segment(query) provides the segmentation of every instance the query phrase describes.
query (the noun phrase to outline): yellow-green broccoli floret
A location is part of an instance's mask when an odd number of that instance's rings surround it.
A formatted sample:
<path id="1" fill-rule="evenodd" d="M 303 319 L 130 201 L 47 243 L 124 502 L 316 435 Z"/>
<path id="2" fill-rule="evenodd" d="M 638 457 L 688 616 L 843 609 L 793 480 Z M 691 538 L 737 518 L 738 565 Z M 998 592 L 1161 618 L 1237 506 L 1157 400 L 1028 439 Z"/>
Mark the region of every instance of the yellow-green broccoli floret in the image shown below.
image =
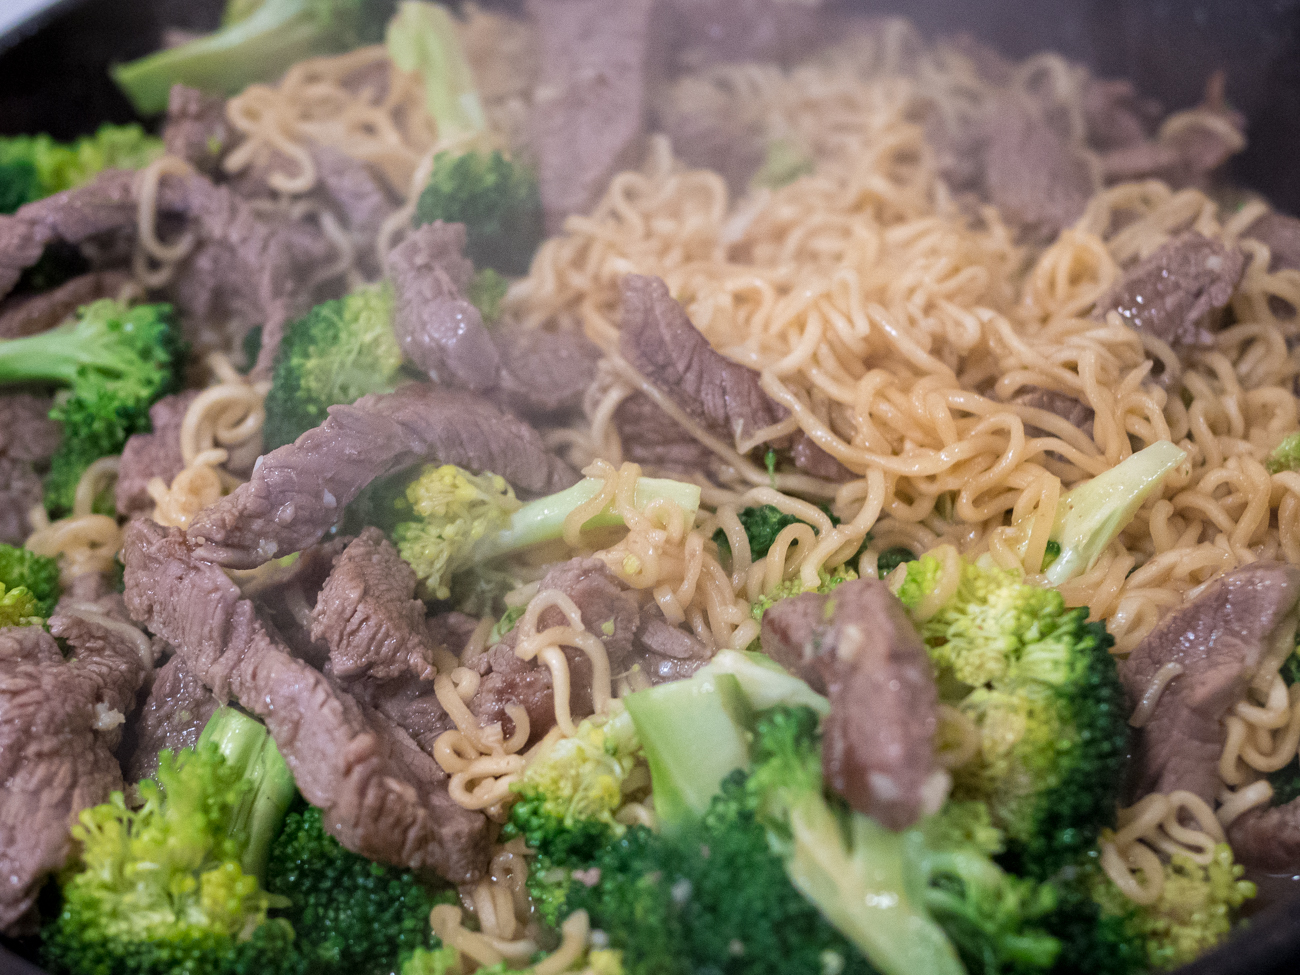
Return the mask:
<path id="1" fill-rule="evenodd" d="M 44 622 L 39 603 L 31 591 L 21 586 L 6 590 L 4 584 L 0 581 L 0 627 L 38 625 Z"/>
<path id="2" fill-rule="evenodd" d="M 1270 455 L 1265 463 L 1269 473 L 1300 470 L 1300 431 L 1286 437 Z"/>
<path id="3" fill-rule="evenodd" d="M 93 134 L 65 143 L 57 141 L 47 134 L 0 137 L 0 213 L 10 213 L 26 203 L 82 185 L 105 169 L 139 169 L 163 154 L 164 148 L 161 139 L 147 134 L 139 124 L 118 125 L 104 124 Z"/>
<path id="4" fill-rule="evenodd" d="M 785 598 L 809 592 L 824 594 L 831 592 L 843 582 L 858 578 L 857 572 L 846 564 L 832 570 L 818 569 L 819 583 L 816 587 L 805 587 L 801 579 L 797 577 L 783 582 L 770 592 L 759 597 L 751 606 L 751 615 L 757 621 L 761 622 L 763 615 L 774 604 Z"/>

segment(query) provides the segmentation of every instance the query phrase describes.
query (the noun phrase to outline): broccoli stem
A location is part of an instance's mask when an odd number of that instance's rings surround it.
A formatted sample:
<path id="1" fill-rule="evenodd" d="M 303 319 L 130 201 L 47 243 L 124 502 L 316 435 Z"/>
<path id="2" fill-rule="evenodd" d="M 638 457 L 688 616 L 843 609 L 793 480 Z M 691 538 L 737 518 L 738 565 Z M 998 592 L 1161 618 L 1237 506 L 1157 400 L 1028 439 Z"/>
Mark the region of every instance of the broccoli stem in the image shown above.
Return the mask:
<path id="1" fill-rule="evenodd" d="M 1167 474 L 1186 459 L 1186 453 L 1170 441 L 1157 441 L 1107 471 L 1075 487 L 1060 500 L 1050 538 L 1060 544 L 1060 554 L 1046 569 L 1047 579 L 1055 586 L 1087 570 L 1133 518 L 1143 503 L 1159 486 Z"/>
<path id="2" fill-rule="evenodd" d="M 511 515 L 509 526 L 495 534 L 483 537 L 474 547 L 473 562 L 484 561 L 543 542 L 556 540 L 563 536 L 563 525 L 568 514 L 597 495 L 604 484 L 603 479 L 586 478 L 568 489 L 525 504 Z M 642 477 L 638 480 L 634 494 L 634 506 L 641 511 L 656 500 L 675 502 L 690 518 L 698 510 L 701 494 L 699 486 L 674 480 Z M 583 530 L 619 525 L 623 523 L 612 504 L 584 523 Z"/>
<path id="3" fill-rule="evenodd" d="M 264 881 L 270 846 L 296 793 L 296 785 L 292 774 L 264 725 L 232 707 L 222 707 L 215 712 L 200 734 L 197 745 L 215 744 L 228 765 L 241 773 L 242 779 L 248 786 L 239 799 L 231 819 L 231 832 L 243 845 L 240 862 L 244 872 Z"/>
<path id="4" fill-rule="evenodd" d="M 88 366 L 103 370 L 112 368 L 112 364 L 121 354 L 120 344 L 105 333 L 78 327 L 77 323 L 69 323 L 49 331 L 25 337 L 0 341 L 0 383 L 37 382 L 51 382 L 68 385 L 73 382 L 79 369 Z"/>
<path id="5" fill-rule="evenodd" d="M 439 142 L 443 143 L 484 132 L 487 124 L 469 61 L 461 45 L 457 27 L 450 11 L 438 5 L 427 3 L 404 3 L 399 6 L 387 29 L 385 42 L 390 57 L 399 70 L 418 73 L 424 81 L 426 110 L 437 124 Z"/>
<path id="6" fill-rule="evenodd" d="M 141 115 L 155 114 L 165 110 L 172 85 L 179 82 L 211 93 L 234 95 L 251 83 L 275 78 L 289 66 L 312 56 L 343 51 L 353 37 L 357 12 L 345 9 L 349 5 L 320 0 L 267 0 L 246 16 L 212 34 L 113 68 L 110 74 Z"/>

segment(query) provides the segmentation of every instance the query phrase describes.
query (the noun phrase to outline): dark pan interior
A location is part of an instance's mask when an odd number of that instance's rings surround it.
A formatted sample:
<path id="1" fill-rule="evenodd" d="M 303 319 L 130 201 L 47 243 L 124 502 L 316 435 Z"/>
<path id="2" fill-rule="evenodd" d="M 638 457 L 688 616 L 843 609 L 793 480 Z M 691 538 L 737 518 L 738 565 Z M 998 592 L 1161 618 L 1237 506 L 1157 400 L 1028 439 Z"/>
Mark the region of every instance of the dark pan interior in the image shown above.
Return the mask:
<path id="1" fill-rule="evenodd" d="M 1300 214 L 1300 0 L 1057 0 L 1048 4 L 1013 0 L 843 0 L 844 5 L 869 14 L 900 13 L 909 16 L 928 34 L 969 33 L 1015 57 L 1050 48 L 1089 64 L 1097 74 L 1130 78 L 1142 93 L 1158 98 L 1170 110 L 1198 102 L 1207 74 L 1221 68 L 1227 72 L 1227 97 L 1247 115 L 1249 148 L 1232 162 L 1232 179 L 1266 195 L 1281 209 Z M 216 24 L 223 0 L 64 0 L 32 24 L 0 41 L 0 134 L 46 131 L 62 139 L 93 130 L 100 122 L 132 120 L 131 109 L 107 79 L 105 66 L 155 49 L 166 27 L 205 31 Z M 1281 975 L 1300 972 L 1300 896 L 1283 896 L 1261 908 L 1231 942 L 1180 971 L 1180 975 Z M 40 971 L 0 944 L 0 975 L 40 975 Z M 1282 883 L 1280 890 L 1300 891 L 1300 884 Z"/>

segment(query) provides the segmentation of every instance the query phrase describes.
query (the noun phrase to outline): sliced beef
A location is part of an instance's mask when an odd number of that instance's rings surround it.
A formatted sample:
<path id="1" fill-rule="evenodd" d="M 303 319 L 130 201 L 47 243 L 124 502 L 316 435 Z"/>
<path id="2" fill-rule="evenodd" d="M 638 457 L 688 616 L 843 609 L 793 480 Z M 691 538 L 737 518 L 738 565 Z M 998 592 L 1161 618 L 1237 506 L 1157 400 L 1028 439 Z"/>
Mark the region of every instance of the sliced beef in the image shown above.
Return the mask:
<path id="1" fill-rule="evenodd" d="M 1090 78 L 1083 84 L 1082 105 L 1089 143 L 1093 148 L 1103 151 L 1123 148 L 1140 144 L 1146 141 L 1161 111 L 1158 103 L 1140 97 L 1131 81 L 1124 79 L 1106 79 Z"/>
<path id="2" fill-rule="evenodd" d="M 216 180 L 220 174 L 220 164 L 226 152 L 236 142 L 238 134 L 228 121 L 226 113 L 226 100 L 219 96 L 209 96 L 199 90 L 177 83 L 171 89 L 166 117 L 161 134 L 168 154 L 185 160 L 201 172 Z"/>
<path id="3" fill-rule="evenodd" d="M 331 147 L 313 145 L 311 152 L 321 189 L 333 207 L 342 217 L 346 227 L 359 242 L 361 256 L 369 256 L 383 222 L 395 211 L 397 205 L 382 179 L 365 163 Z"/>
<path id="4" fill-rule="evenodd" d="M 130 730 L 132 738 L 124 765 L 126 781 L 133 783 L 153 776 L 157 770 L 159 752 L 165 748 L 175 753 L 184 748 L 194 747 L 202 730 L 218 707 L 218 703 L 210 690 L 188 669 L 182 656 L 174 655 L 156 673 L 146 701 Z"/>
<path id="5" fill-rule="evenodd" d="M 61 425 L 48 417 L 52 402 L 48 397 L 19 393 L 0 396 L 0 542 L 21 546 L 31 531 L 28 513 L 42 501 L 42 475 L 48 468 L 48 460 L 57 449 L 61 438 Z"/>
<path id="6" fill-rule="evenodd" d="M 675 403 L 707 430 L 727 442 L 733 442 L 784 419 L 788 413 L 762 390 L 758 372 L 733 362 L 712 348 L 706 338 L 695 328 L 680 305 L 672 297 L 666 284 L 659 278 L 630 274 L 623 277 L 621 288 L 620 347 L 628 362 L 657 387 L 670 395 Z"/>
<path id="7" fill-rule="evenodd" d="M 657 127 L 670 137 L 675 156 L 688 167 L 713 170 L 724 178 L 733 197 L 741 196 L 764 162 L 768 143 L 766 121 L 760 108 L 751 101 L 740 97 L 730 84 L 704 76 L 687 76 L 674 85 L 664 96 L 656 111 Z"/>
<path id="8" fill-rule="evenodd" d="M 501 362 L 478 309 L 463 297 L 473 273 L 472 264 L 462 254 L 466 238 L 465 226 L 438 221 L 416 228 L 388 257 L 395 292 L 394 329 L 404 355 L 437 382 L 485 393 L 497 385 Z"/>
<path id="9" fill-rule="evenodd" d="M 1225 574 L 1209 589 L 1165 618 L 1118 667 L 1132 707 L 1136 705 L 1161 667 L 1170 662 L 1180 663 L 1185 670 L 1166 687 L 1140 737 L 1134 769 L 1135 798 L 1155 791 L 1166 793 L 1185 788 L 1212 803 L 1220 785 L 1218 763 L 1226 739 L 1221 719 L 1241 699 L 1262 662 L 1274 653 L 1273 639 L 1300 598 L 1300 568 L 1273 562 L 1256 562 Z"/>
<path id="10" fill-rule="evenodd" d="M 642 614 L 641 622 L 636 634 L 638 647 L 636 664 L 654 685 L 686 678 L 692 675 L 712 657 L 712 651 L 694 634 L 670 624 L 657 610 L 648 607 Z"/>
<path id="11" fill-rule="evenodd" d="M 560 421 L 577 412 L 595 376 L 600 350 L 582 335 L 575 332 L 547 332 L 502 324 L 493 330 L 492 337 L 499 354 L 501 368 L 496 394 L 515 412 L 529 419 L 539 421 Z"/>
<path id="12" fill-rule="evenodd" d="M 479 624 L 479 619 L 458 611 L 449 611 L 426 618 L 426 627 L 430 638 L 435 645 L 445 647 L 454 655 L 459 656 Z"/>
<path id="13" fill-rule="evenodd" d="M 1300 270 L 1300 219 L 1285 214 L 1270 212 L 1253 222 L 1246 231 L 1244 236 L 1258 240 L 1267 245 L 1270 250 L 1269 272 L 1275 272 L 1281 270 Z"/>
<path id="14" fill-rule="evenodd" d="M 586 630 L 596 635 L 605 645 L 613 675 L 626 671 L 632 664 L 640 616 L 637 600 L 599 559 L 578 557 L 550 568 L 539 584 L 539 592 L 554 589 L 567 594 L 577 607 Z M 476 664 L 484 676 L 477 693 L 470 703 L 471 710 L 485 723 L 501 722 L 508 735 L 514 727 L 505 710 L 507 704 L 519 703 L 530 713 L 530 742 L 540 739 L 554 724 L 554 707 L 550 672 L 536 660 L 522 661 L 514 653 L 519 631 L 514 629 Z M 566 649 L 570 672 L 570 710 L 575 720 L 592 714 L 590 661 L 582 651 Z M 539 615 L 537 631 L 568 624 L 559 608 L 549 608 Z"/>
<path id="15" fill-rule="evenodd" d="M 649 397 L 641 393 L 634 393 L 621 402 L 614 414 L 614 421 L 619 433 L 624 457 L 633 462 L 687 475 L 710 470 L 714 457 L 713 453 L 670 417 Z"/>
<path id="16" fill-rule="evenodd" d="M 0 339 L 16 338 L 41 333 L 57 326 L 73 315 L 82 306 L 103 298 L 116 297 L 131 280 L 127 273 L 115 271 L 101 271 L 80 275 L 49 291 L 31 295 L 13 296 L 0 305 Z"/>
<path id="17" fill-rule="evenodd" d="M 1091 438 L 1093 433 L 1095 411 L 1085 403 L 1070 395 L 1036 386 L 1026 386 L 1009 401 L 1015 404 L 1029 407 L 1059 416 Z M 1026 424 L 1025 431 L 1027 437 L 1049 437 L 1055 435 L 1039 427 Z"/>
<path id="18" fill-rule="evenodd" d="M 1237 862 L 1271 873 L 1294 875 L 1300 868 L 1300 798 L 1279 806 L 1264 806 L 1254 808 L 1240 815 L 1228 828 L 1228 838 Z"/>
<path id="19" fill-rule="evenodd" d="M 361 703 L 306 663 L 291 656 L 265 629 L 252 605 L 217 565 L 199 559 L 182 532 L 137 519 L 127 526 L 124 553 L 127 606 L 155 633 L 171 642 L 190 668 L 223 701 L 232 696 L 266 723 L 306 800 L 324 810 L 327 829 L 347 848 L 371 859 L 414 869 L 433 869 L 455 883 L 473 882 L 486 868 L 488 845 L 485 817 L 456 805 L 447 792 L 447 774 L 395 722 Z"/>
<path id="20" fill-rule="evenodd" d="M 30 933 L 35 923 L 30 911 L 45 877 L 63 867 L 71 851 L 70 826 L 81 809 L 103 802 L 122 785 L 121 770 L 113 753 L 121 734 L 121 718 L 130 711 L 147 668 L 133 642 L 106 627 L 69 616 L 55 615 L 47 633 L 41 626 L 0 629 L 0 932 L 7 934 Z M 54 637 L 66 639 L 75 651 L 71 660 L 65 660 Z"/>
<path id="21" fill-rule="evenodd" d="M 189 531 L 192 538 L 204 540 L 201 555 L 229 567 L 255 567 L 271 558 L 300 550 L 320 538 L 340 517 L 344 509 L 370 481 L 420 462 L 452 463 L 475 472 L 493 471 L 524 493 L 547 494 L 571 485 L 579 479 L 562 461 L 547 452 L 537 431 L 472 394 L 438 389 L 426 383 L 412 383 L 391 394 L 364 397 L 353 404 L 332 407 L 326 420 L 294 442 L 261 457 L 249 481 L 199 514 Z"/>
<path id="22" fill-rule="evenodd" d="M 344 679 L 369 676 L 383 681 L 410 673 L 430 679 L 435 671 L 430 661 L 433 647 L 425 621 L 425 605 L 414 597 L 417 580 L 414 572 L 378 528 L 369 527 L 342 552 L 318 596 L 312 612 L 311 637 L 328 645 L 331 674 Z"/>
<path id="23" fill-rule="evenodd" d="M 672 0 L 669 4 L 679 36 L 677 52 L 682 65 L 693 68 L 720 62 L 739 61 L 777 61 L 788 63 L 810 52 L 817 43 L 825 40 L 825 21 L 820 5 L 782 0 Z"/>
<path id="24" fill-rule="evenodd" d="M 363 705 L 376 711 L 404 731 L 422 751 L 431 755 L 437 740 L 442 734 L 455 728 L 455 724 L 447 714 L 437 699 L 433 682 L 412 675 L 390 680 L 380 681 L 366 678 L 344 682 L 347 691 Z"/>
<path id="25" fill-rule="evenodd" d="M 148 483 L 156 476 L 168 485 L 185 468 L 179 437 L 185 414 L 197 396 L 197 390 L 162 397 L 149 410 L 152 432 L 132 435 L 123 448 L 115 490 L 116 508 L 119 515 L 127 518 L 152 511 L 155 503 L 147 490 Z"/>
<path id="26" fill-rule="evenodd" d="M 797 468 L 815 477 L 840 482 L 851 480 L 857 476 L 833 456 L 825 451 L 810 437 L 805 432 L 801 431 L 794 436 L 791 448 L 791 456 Z"/>
<path id="27" fill-rule="evenodd" d="M 1123 320 L 1134 329 L 1173 344 L 1200 345 L 1212 343 L 1215 323 L 1211 315 L 1227 306 L 1244 271 L 1245 255 L 1237 248 L 1229 249 L 1195 231 L 1188 231 L 1174 237 L 1131 268 L 1097 302 L 1092 314 L 1100 321 L 1111 311 L 1117 311 Z"/>
<path id="28" fill-rule="evenodd" d="M 529 142 L 537 163 L 539 186 L 549 234 L 558 232 L 568 214 L 588 212 L 607 187 L 612 175 L 639 162 L 646 120 L 651 76 L 662 63 L 655 0 L 627 0 L 613 5 L 602 0 L 529 0 L 527 8 L 539 36 L 542 71 L 529 124 Z"/>
<path id="29" fill-rule="evenodd" d="M 823 724 L 822 767 L 827 780 L 855 809 L 873 816 L 890 829 L 899 830 L 913 823 L 926 809 L 926 786 L 936 771 L 932 742 L 937 725 L 937 696 L 927 651 L 900 604 L 884 583 L 870 578 L 843 583 L 830 596 L 811 593 L 781 600 L 764 614 L 761 637 L 763 650 L 830 698 L 831 712 Z"/>
<path id="30" fill-rule="evenodd" d="M 1055 129 L 1032 115 L 1025 105 L 1006 97 L 991 105 L 983 134 L 985 141 L 983 157 L 984 181 L 987 198 L 997 206 L 1002 215 L 1028 238 L 1039 241 L 1049 240 L 1082 215 L 1088 200 L 1096 188 L 1089 162 Z"/>
<path id="31" fill-rule="evenodd" d="M 42 478 L 36 471 L 32 462 L 0 455 L 0 543 L 21 547 L 32 531 L 29 513 L 33 508 L 41 504 L 43 496 Z"/>

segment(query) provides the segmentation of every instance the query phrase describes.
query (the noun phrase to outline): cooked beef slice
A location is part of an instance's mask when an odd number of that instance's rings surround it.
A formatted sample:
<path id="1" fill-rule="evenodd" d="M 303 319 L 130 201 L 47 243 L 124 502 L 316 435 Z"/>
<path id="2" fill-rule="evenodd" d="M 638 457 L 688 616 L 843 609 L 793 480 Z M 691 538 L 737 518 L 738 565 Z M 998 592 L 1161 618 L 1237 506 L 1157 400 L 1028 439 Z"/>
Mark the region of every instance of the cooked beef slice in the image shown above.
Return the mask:
<path id="1" fill-rule="evenodd" d="M 0 629 L 0 932 L 11 935 L 31 932 L 35 922 L 30 911 L 45 876 L 62 868 L 71 852 L 70 826 L 80 810 L 107 800 L 111 792 L 122 788 L 122 773 L 113 753 L 122 731 L 111 712 L 129 713 L 147 669 L 133 642 L 107 628 L 69 616 L 54 616 L 48 633 L 41 626 Z M 75 650 L 72 660 L 64 660 L 54 637 L 66 638 Z"/>
<path id="2" fill-rule="evenodd" d="M 378 528 L 367 528 L 341 553 L 317 598 L 312 613 L 311 637 L 328 645 L 331 674 L 343 679 L 369 676 L 383 681 L 409 674 L 431 678 L 435 670 L 430 662 L 433 648 L 425 621 L 424 603 L 414 597 L 417 580 L 414 572 Z"/>
<path id="3" fill-rule="evenodd" d="M 1149 721 L 1141 730 L 1133 770 L 1134 797 L 1185 789 L 1212 803 L 1220 785 L 1218 763 L 1225 741 L 1222 717 L 1241 699 L 1261 664 L 1274 654 L 1273 640 L 1300 597 L 1300 568 L 1273 562 L 1256 562 L 1229 572 L 1199 596 L 1168 615 L 1118 667 L 1131 707 L 1137 704 L 1162 666 L 1175 661 L 1185 669 L 1166 686 Z"/>
<path id="4" fill-rule="evenodd" d="M 575 332 L 547 332 L 503 324 L 493 330 L 492 337 L 499 354 L 501 369 L 494 398 L 499 397 L 515 412 L 528 419 L 539 421 L 561 421 L 576 412 L 595 377 L 600 350 L 582 335 Z"/>
<path id="5" fill-rule="evenodd" d="M 829 595 L 810 593 L 781 600 L 764 614 L 761 637 L 763 651 L 831 698 L 831 713 L 823 723 L 822 766 L 827 782 L 859 811 L 873 816 L 890 829 L 899 830 L 913 823 L 924 810 L 926 784 L 936 771 L 932 740 L 937 726 L 937 696 L 927 651 L 897 599 L 880 580 L 864 579 L 846 582 Z"/>
<path id="6" fill-rule="evenodd" d="M 624 458 L 639 464 L 648 465 L 670 472 L 689 474 L 709 470 L 713 460 L 712 451 L 695 439 L 646 395 L 638 392 L 627 397 L 615 410 L 614 422 L 619 432 Z"/>
<path id="7" fill-rule="evenodd" d="M 124 271 L 101 271 L 80 275 L 49 291 L 31 295 L 12 296 L 0 305 L 0 339 L 17 338 L 41 333 L 57 326 L 73 315 L 82 306 L 102 298 L 116 297 L 131 279 Z"/>
<path id="8" fill-rule="evenodd" d="M 550 568 L 539 584 L 539 592 L 555 589 L 569 596 L 578 609 L 585 628 L 604 642 L 613 674 L 622 673 L 631 667 L 640 615 L 636 599 L 599 559 L 578 557 Z M 548 669 L 536 660 L 523 661 L 514 654 L 519 635 L 517 627 L 506 634 L 502 642 L 474 662 L 483 678 L 469 708 L 486 724 L 500 721 L 508 736 L 515 728 L 505 709 L 508 704 L 521 704 L 530 718 L 530 742 L 539 740 L 555 723 L 551 676 Z M 592 714 L 591 663 L 582 651 L 565 648 L 570 670 L 570 711 L 575 721 Z M 565 615 L 553 606 L 539 614 L 537 631 L 568 624 Z"/>
<path id="9" fill-rule="evenodd" d="M 729 443 L 786 418 L 787 412 L 761 389 L 759 373 L 730 360 L 712 348 L 706 338 L 695 328 L 662 279 L 628 273 L 621 283 L 620 348 L 627 361 L 705 429 Z"/>
<path id="10" fill-rule="evenodd" d="M 722 80 L 688 75 L 665 93 L 656 106 L 656 125 L 671 139 L 674 155 L 688 167 L 713 170 L 724 178 L 733 197 L 743 196 L 752 178 L 764 163 L 768 142 L 765 121 L 761 109 L 750 100 L 738 98 L 733 88 Z"/>
<path id="11" fill-rule="evenodd" d="M 436 382 L 484 393 L 496 386 L 500 369 L 499 356 L 478 310 L 463 296 L 473 272 L 472 264 L 462 254 L 466 238 L 465 226 L 438 221 L 416 228 L 389 256 L 389 270 L 395 286 L 394 330 L 404 355 Z"/>
<path id="12" fill-rule="evenodd" d="M 31 461 L 0 455 L 0 543 L 21 547 L 32 531 L 29 513 L 33 508 L 41 504 L 43 495 L 42 480 Z"/>
<path id="13" fill-rule="evenodd" d="M 343 219 L 345 227 L 363 244 L 363 250 L 373 250 L 373 244 L 384 221 L 393 213 L 397 205 L 381 178 L 367 164 L 332 147 L 313 145 L 311 151 L 320 187 L 325 197 Z"/>
<path id="14" fill-rule="evenodd" d="M 1093 433 L 1095 411 L 1084 402 L 1067 394 L 1037 386 L 1023 386 L 1009 402 L 1029 407 L 1059 416 L 1091 438 Z M 1039 427 L 1026 423 L 1025 430 L 1026 437 L 1049 437 L 1055 435 Z"/>
<path id="15" fill-rule="evenodd" d="M 1140 144 L 1146 141 L 1160 114 L 1159 104 L 1140 97 L 1131 81 L 1124 79 L 1102 79 L 1089 77 L 1084 84 L 1082 95 L 1082 107 L 1090 146 L 1101 151 L 1117 149 Z"/>
<path id="16" fill-rule="evenodd" d="M 797 468 L 815 477 L 842 482 L 854 479 L 856 475 L 833 456 L 824 450 L 810 437 L 805 432 L 801 431 L 794 436 L 791 448 L 791 458 Z"/>
<path id="17" fill-rule="evenodd" d="M 158 766 L 158 753 L 165 749 L 175 752 L 196 746 L 199 735 L 219 705 L 212 693 L 187 667 L 182 656 L 174 654 L 155 674 L 147 699 L 129 731 L 133 739 L 124 763 L 125 780 L 131 784 L 154 775 Z"/>
<path id="18" fill-rule="evenodd" d="M 426 627 L 430 638 L 435 645 L 444 647 L 458 657 L 481 621 L 477 618 L 458 611 L 449 611 L 426 618 Z"/>
<path id="19" fill-rule="evenodd" d="M 227 120 L 225 99 L 218 96 L 209 96 L 199 90 L 177 83 L 171 89 L 166 116 L 161 134 L 168 154 L 185 160 L 201 172 L 214 179 L 220 175 L 220 163 L 225 153 L 237 140 L 237 133 Z"/>
<path id="20" fill-rule="evenodd" d="M 1028 238 L 1041 241 L 1050 240 L 1082 214 L 1089 198 L 1096 188 L 1089 162 L 1060 133 L 1043 121 L 1035 118 L 1023 104 L 1009 97 L 993 102 L 984 126 L 983 170 L 986 195 L 1006 220 L 1018 228 Z"/>
<path id="21" fill-rule="evenodd" d="M 653 685 L 686 678 L 692 675 L 712 657 L 712 651 L 695 635 L 669 623 L 655 607 L 646 607 L 642 613 L 640 625 L 636 632 L 637 648 L 634 666 L 639 667 Z"/>
<path id="22" fill-rule="evenodd" d="M 475 472 L 493 471 L 526 494 L 547 494 L 571 485 L 579 479 L 562 461 L 547 452 L 536 430 L 473 394 L 439 389 L 427 383 L 411 383 L 391 394 L 365 396 L 352 405 L 332 406 L 326 420 L 291 443 L 259 458 L 249 481 L 199 514 L 190 529 L 190 538 L 201 539 L 201 556 L 229 567 L 254 567 L 276 556 L 303 549 L 320 538 L 340 517 L 344 509 L 370 481 L 420 462 L 452 463 Z"/>
<path id="23" fill-rule="evenodd" d="M 269 635 L 252 605 L 217 565 L 198 558 L 183 532 L 138 519 L 128 524 L 123 552 L 127 604 L 133 615 L 174 646 L 189 668 L 223 701 L 232 697 L 265 722 L 306 800 L 324 810 L 327 828 L 345 847 L 371 859 L 413 869 L 433 869 L 454 883 L 469 883 L 483 875 L 489 850 L 485 817 L 456 805 L 447 792 L 447 775 L 394 721 L 363 705 L 329 679 L 289 653 Z"/>
<path id="24" fill-rule="evenodd" d="M 438 738 L 444 733 L 455 728 L 455 724 L 447 714 L 437 699 L 433 681 L 409 676 L 383 681 L 366 678 L 344 682 L 345 689 L 363 705 L 376 711 L 399 727 L 425 752 L 431 755 Z"/>
<path id="25" fill-rule="evenodd" d="M 739 61 L 779 61 L 788 63 L 809 52 L 818 41 L 826 39 L 824 17 L 819 4 L 792 3 L 787 0 L 669 0 L 677 35 L 677 53 L 682 64 L 692 68 L 720 62 Z"/>
<path id="26" fill-rule="evenodd" d="M 1285 214 L 1270 212 L 1253 222 L 1243 236 L 1259 240 L 1270 248 L 1270 260 L 1268 270 L 1274 272 L 1281 270 L 1300 270 L 1300 219 Z"/>
<path id="27" fill-rule="evenodd" d="M 168 485 L 185 468 L 179 437 L 185 414 L 197 396 L 198 391 L 188 391 L 162 397 L 149 410 L 152 433 L 131 435 L 123 449 L 115 489 L 116 509 L 119 515 L 127 518 L 152 511 L 155 503 L 146 488 L 155 476 Z"/>
<path id="28" fill-rule="evenodd" d="M 1269 873 L 1294 875 L 1300 868 L 1300 799 L 1295 799 L 1280 806 L 1259 806 L 1242 813 L 1228 828 L 1228 837 L 1236 861 Z"/>
<path id="29" fill-rule="evenodd" d="M 1103 320 L 1108 312 L 1116 310 L 1130 327 L 1172 344 L 1196 345 L 1213 343 L 1211 314 L 1227 306 L 1244 271 L 1245 255 L 1237 248 L 1229 249 L 1195 231 L 1187 231 L 1172 238 L 1130 269 L 1097 301 L 1092 314 L 1095 319 Z"/>
<path id="30" fill-rule="evenodd" d="M 613 5 L 603 0 L 529 0 L 527 8 L 538 32 L 542 70 L 528 127 L 528 140 L 537 163 L 537 173 L 548 233 L 558 233 L 567 215 L 588 212 L 603 193 L 612 175 L 639 162 L 647 114 L 651 76 L 662 62 L 657 49 L 660 42 L 656 0 L 627 0 Z"/>

